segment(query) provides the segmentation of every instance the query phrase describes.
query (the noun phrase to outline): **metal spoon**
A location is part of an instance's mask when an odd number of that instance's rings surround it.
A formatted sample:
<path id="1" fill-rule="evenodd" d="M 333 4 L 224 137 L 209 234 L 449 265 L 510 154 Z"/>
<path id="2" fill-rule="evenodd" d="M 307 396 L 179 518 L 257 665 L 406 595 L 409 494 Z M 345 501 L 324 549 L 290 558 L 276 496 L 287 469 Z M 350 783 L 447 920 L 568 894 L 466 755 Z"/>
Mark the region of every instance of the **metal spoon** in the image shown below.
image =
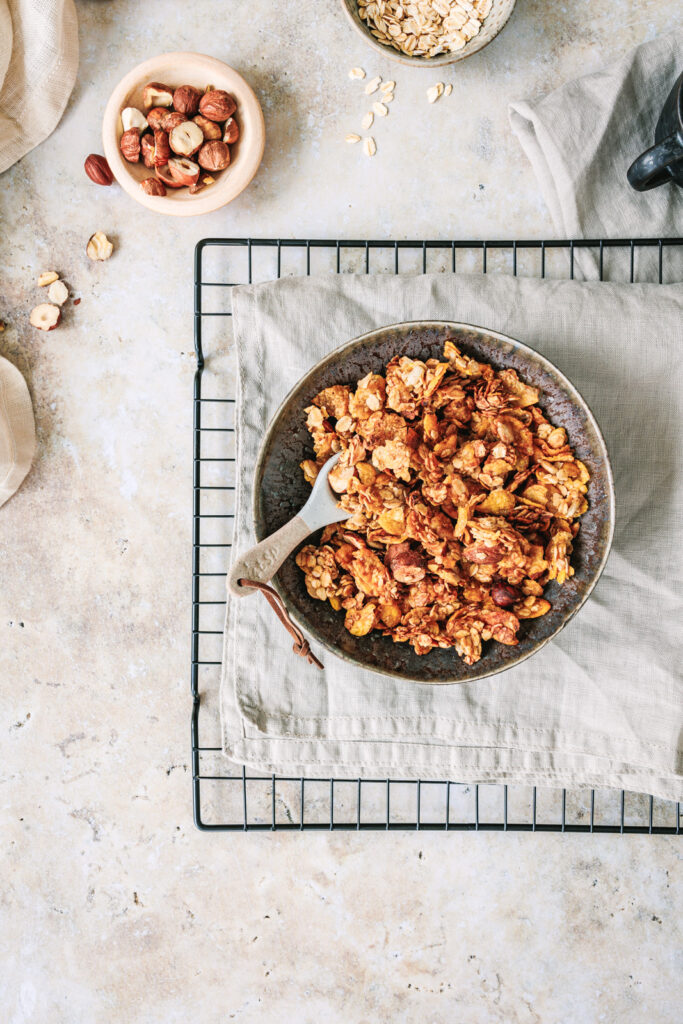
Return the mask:
<path id="1" fill-rule="evenodd" d="M 271 580 L 290 553 L 308 536 L 321 527 L 350 518 L 351 514 L 337 504 L 337 495 L 333 492 L 328 480 L 328 473 L 338 461 L 340 454 L 334 454 L 320 469 L 308 500 L 298 514 L 273 534 L 239 557 L 232 566 L 228 578 L 228 587 L 233 594 L 242 597 L 248 595 L 254 591 L 239 585 L 238 581 L 243 578 L 265 583 Z"/>

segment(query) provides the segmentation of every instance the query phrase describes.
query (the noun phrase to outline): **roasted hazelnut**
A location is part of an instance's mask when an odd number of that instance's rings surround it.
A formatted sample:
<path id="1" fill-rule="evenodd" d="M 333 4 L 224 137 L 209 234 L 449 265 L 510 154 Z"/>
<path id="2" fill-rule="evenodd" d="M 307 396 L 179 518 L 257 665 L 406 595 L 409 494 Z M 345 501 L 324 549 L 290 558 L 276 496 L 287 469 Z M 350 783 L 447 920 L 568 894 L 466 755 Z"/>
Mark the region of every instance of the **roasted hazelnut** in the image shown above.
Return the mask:
<path id="1" fill-rule="evenodd" d="M 162 83 L 156 82 L 151 82 L 146 85 L 143 90 L 143 104 L 146 109 L 154 107 L 170 107 L 173 102 L 173 90 Z"/>
<path id="2" fill-rule="evenodd" d="M 141 148 L 143 161 L 148 168 L 152 169 L 158 166 L 162 166 L 166 164 L 170 156 L 170 150 L 168 136 L 164 131 L 159 130 L 154 132 L 153 138 L 150 134 L 144 135 L 141 140 Z"/>
<path id="3" fill-rule="evenodd" d="M 495 581 L 491 589 L 491 598 L 496 605 L 502 608 L 510 608 L 522 598 L 522 595 L 517 588 L 507 583 L 500 581 Z"/>
<path id="4" fill-rule="evenodd" d="M 111 185 L 113 181 L 113 175 L 105 157 L 98 154 L 90 154 L 86 159 L 84 163 L 84 169 L 89 178 L 96 184 L 106 186 Z"/>
<path id="5" fill-rule="evenodd" d="M 133 127 L 122 133 L 120 144 L 121 153 L 128 162 L 135 163 L 139 161 L 141 144 L 140 141 L 140 129 Z"/>
<path id="6" fill-rule="evenodd" d="M 197 152 L 204 143 L 204 137 L 201 128 L 192 121 L 186 121 L 171 130 L 169 137 L 170 148 L 177 154 L 181 156 L 190 156 Z"/>
<path id="7" fill-rule="evenodd" d="M 155 107 L 150 110 L 147 115 L 147 120 L 149 127 L 153 130 L 159 130 L 164 128 L 164 119 L 169 116 L 169 111 L 162 107 Z"/>
<path id="8" fill-rule="evenodd" d="M 199 113 L 193 119 L 194 123 L 200 126 L 203 133 L 205 140 L 221 140 L 222 133 L 220 125 L 208 119 Z"/>
<path id="9" fill-rule="evenodd" d="M 211 171 L 219 171 L 224 169 L 230 164 L 230 153 L 228 145 L 221 141 L 214 140 L 206 142 L 202 146 L 198 153 L 197 160 L 199 164 L 204 170 Z"/>
<path id="10" fill-rule="evenodd" d="M 160 127 L 169 134 L 177 126 L 184 123 L 188 120 L 185 114 L 174 111 L 167 111 Z"/>
<path id="11" fill-rule="evenodd" d="M 166 189 L 162 181 L 155 177 L 151 177 L 140 182 L 140 187 L 146 194 L 156 196 L 166 196 Z"/>
<path id="12" fill-rule="evenodd" d="M 61 317 L 61 311 L 58 306 L 48 303 L 41 303 L 32 310 L 29 317 L 29 321 L 32 326 L 42 331 L 50 331 L 56 328 L 60 321 Z"/>
<path id="13" fill-rule="evenodd" d="M 408 541 L 402 543 L 388 545 L 384 562 L 394 578 L 399 582 L 410 584 L 416 583 L 425 577 L 426 571 L 423 558 L 418 552 L 411 549 Z"/>
<path id="14" fill-rule="evenodd" d="M 169 160 L 167 167 L 172 178 L 181 185 L 193 186 L 198 181 L 200 173 L 200 166 L 187 158 L 173 158 Z"/>
<path id="15" fill-rule="evenodd" d="M 113 252 L 113 245 L 104 232 L 96 231 L 90 238 L 86 247 L 86 253 L 89 258 L 94 261 L 104 261 L 109 259 Z"/>
<path id="16" fill-rule="evenodd" d="M 148 122 L 143 113 L 135 107 L 126 107 L 121 113 L 121 118 L 122 126 L 125 131 L 132 127 L 137 127 L 142 133 L 148 126 Z"/>
<path id="17" fill-rule="evenodd" d="M 238 140 L 240 132 L 239 126 L 234 117 L 229 117 L 225 122 L 223 134 L 223 142 L 230 144 L 234 144 Z"/>
<path id="18" fill-rule="evenodd" d="M 198 111 L 201 94 L 199 90 L 189 85 L 183 85 L 174 90 L 173 97 L 173 106 L 176 111 L 183 113 L 188 117 L 193 116 Z"/>
<path id="19" fill-rule="evenodd" d="M 183 187 L 183 183 L 178 181 L 172 176 L 168 165 L 155 168 L 155 176 L 168 188 L 179 188 Z"/>
<path id="20" fill-rule="evenodd" d="M 236 109 L 236 104 L 232 96 L 227 91 L 214 89 L 206 92 L 201 98 L 199 102 L 199 112 L 210 120 L 218 122 L 224 121 L 232 115 Z"/>

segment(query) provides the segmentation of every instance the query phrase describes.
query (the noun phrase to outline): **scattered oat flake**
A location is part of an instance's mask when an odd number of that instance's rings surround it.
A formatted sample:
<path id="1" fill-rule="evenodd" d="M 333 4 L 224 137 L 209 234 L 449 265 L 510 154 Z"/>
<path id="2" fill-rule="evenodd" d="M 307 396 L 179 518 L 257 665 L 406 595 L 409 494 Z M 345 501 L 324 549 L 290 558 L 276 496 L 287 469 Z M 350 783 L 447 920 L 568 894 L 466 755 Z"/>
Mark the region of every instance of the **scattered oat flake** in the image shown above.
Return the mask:
<path id="1" fill-rule="evenodd" d="M 376 145 L 375 141 L 373 137 L 366 137 L 363 144 L 363 148 L 366 155 L 370 157 L 374 156 L 376 152 Z"/>
<path id="2" fill-rule="evenodd" d="M 349 144 L 354 144 L 360 142 L 362 137 L 357 134 L 353 133 L 347 133 L 345 137 L 345 142 Z"/>
<path id="3" fill-rule="evenodd" d="M 380 92 L 393 92 L 396 84 L 392 79 L 388 81 L 384 82 L 380 85 Z"/>
<path id="4" fill-rule="evenodd" d="M 372 126 L 374 119 L 374 115 L 372 111 L 368 111 L 364 116 L 362 120 L 362 126 L 363 130 L 368 130 Z"/>
<path id="5" fill-rule="evenodd" d="M 369 95 L 375 92 L 378 88 L 382 80 L 380 75 L 370 80 L 365 87 L 365 93 Z"/>
<path id="6" fill-rule="evenodd" d="M 365 78 L 366 74 L 362 68 L 358 67 L 355 67 L 349 70 L 349 79 L 361 80 Z"/>
<path id="7" fill-rule="evenodd" d="M 432 103 L 436 102 L 444 92 L 444 88 L 443 83 L 439 82 L 432 86 L 427 90 L 427 94 L 428 102 Z"/>
<path id="8" fill-rule="evenodd" d="M 453 87 L 451 83 L 448 83 L 445 88 L 444 93 L 445 96 L 450 96 L 452 92 Z"/>
<path id="9" fill-rule="evenodd" d="M 395 97 L 393 93 L 387 93 L 382 95 L 382 103 L 387 104 L 392 103 Z"/>
<path id="10" fill-rule="evenodd" d="M 383 103 L 379 102 L 375 102 L 373 105 L 373 109 L 374 113 L 381 117 L 386 117 L 388 113 L 388 109 Z"/>

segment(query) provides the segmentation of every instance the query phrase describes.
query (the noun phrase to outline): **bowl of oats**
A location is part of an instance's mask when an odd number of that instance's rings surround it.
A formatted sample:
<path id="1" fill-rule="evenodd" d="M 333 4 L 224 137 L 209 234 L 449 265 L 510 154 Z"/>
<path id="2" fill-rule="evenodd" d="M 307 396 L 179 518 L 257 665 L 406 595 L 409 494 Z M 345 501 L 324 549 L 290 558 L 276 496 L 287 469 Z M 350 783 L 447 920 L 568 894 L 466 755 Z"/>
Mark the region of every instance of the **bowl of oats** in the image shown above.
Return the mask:
<path id="1" fill-rule="evenodd" d="M 302 507 L 321 467 L 334 452 L 341 456 L 327 478 L 349 518 L 312 535 L 285 561 L 273 582 L 290 615 L 306 635 L 355 666 L 423 683 L 469 682 L 504 671 L 536 653 L 570 621 L 587 599 L 605 566 L 614 528 L 615 500 L 608 452 L 593 414 L 571 383 L 542 354 L 503 334 L 466 324 L 430 321 L 390 325 L 341 345 L 305 375 L 283 402 L 266 433 L 257 464 L 254 492 L 255 529 L 259 541 L 276 531 Z"/>
<path id="2" fill-rule="evenodd" d="M 376 51 L 403 63 L 428 67 L 441 66 L 459 61 L 479 51 L 498 35 L 507 22 L 515 6 L 515 0 L 407 0 L 341 0 L 342 6 L 351 24 Z"/>

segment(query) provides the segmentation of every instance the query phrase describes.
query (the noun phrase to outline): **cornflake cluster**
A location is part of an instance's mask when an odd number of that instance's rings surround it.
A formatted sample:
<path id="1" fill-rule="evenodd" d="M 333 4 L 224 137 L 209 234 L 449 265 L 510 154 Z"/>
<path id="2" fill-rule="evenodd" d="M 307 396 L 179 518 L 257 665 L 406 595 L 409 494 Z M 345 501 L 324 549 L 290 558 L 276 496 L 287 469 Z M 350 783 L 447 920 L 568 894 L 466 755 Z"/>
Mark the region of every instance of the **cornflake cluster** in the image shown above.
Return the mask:
<path id="1" fill-rule="evenodd" d="M 406 55 L 431 57 L 462 49 L 470 39 L 477 35 L 492 6 L 492 0 L 398 0 L 358 0 L 359 17 L 367 23 L 371 33 L 380 43 L 391 46 Z"/>
<path id="2" fill-rule="evenodd" d="M 296 555 L 310 595 L 345 611 L 345 627 L 356 637 L 377 629 L 397 642 L 409 642 L 419 655 L 436 648 L 453 648 L 468 665 L 480 660 L 483 641 L 491 639 L 514 647 L 521 620 L 545 615 L 552 606 L 543 596 L 543 585 L 552 579 L 561 584 L 574 573 L 569 560 L 580 517 L 587 509 L 588 468 L 573 455 L 564 429 L 553 427 L 538 406 L 539 390 L 523 382 L 511 368 L 498 371 L 465 355 L 448 339 L 442 360 L 396 357 L 387 365 L 385 375 L 370 373 L 355 386 L 335 385 L 320 392 L 306 411 L 316 459 L 300 463 L 308 483 L 313 483 L 321 466 L 334 452 L 342 452 L 328 479 L 351 519 L 325 528 L 319 546 L 307 545 Z"/>

